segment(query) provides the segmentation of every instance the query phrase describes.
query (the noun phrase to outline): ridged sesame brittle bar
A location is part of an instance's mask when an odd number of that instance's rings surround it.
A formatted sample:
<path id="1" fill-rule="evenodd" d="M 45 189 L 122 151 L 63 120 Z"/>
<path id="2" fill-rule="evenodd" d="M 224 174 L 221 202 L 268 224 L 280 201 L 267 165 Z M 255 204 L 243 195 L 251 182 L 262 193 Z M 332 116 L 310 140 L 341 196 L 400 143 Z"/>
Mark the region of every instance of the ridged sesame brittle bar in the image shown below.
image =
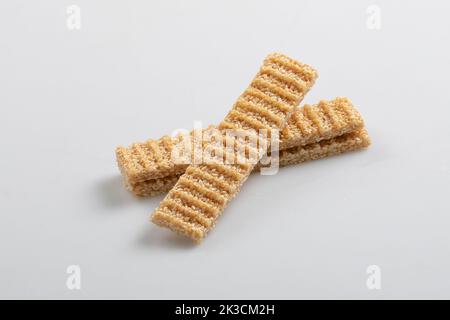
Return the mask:
<path id="1" fill-rule="evenodd" d="M 348 98 L 339 97 L 329 101 L 324 100 L 314 105 L 305 105 L 301 108 L 297 108 L 289 119 L 285 127 L 280 133 L 280 141 L 279 146 L 280 150 L 316 142 L 321 140 L 328 139 L 359 129 L 363 127 L 363 119 L 359 113 Z M 174 147 L 188 137 L 192 138 L 195 133 L 191 132 L 190 136 L 183 136 L 171 137 L 165 136 L 158 140 L 151 140 L 141 143 L 136 143 L 127 148 L 121 147 L 117 148 L 116 153 L 117 161 L 127 186 L 133 189 L 134 184 L 152 179 L 171 177 L 184 173 L 189 164 L 178 164 L 171 160 L 171 154 Z M 259 101 L 252 95 L 239 99 L 240 109 L 244 104 L 243 100 L 252 100 L 255 105 Z"/>
<path id="2" fill-rule="evenodd" d="M 359 129 L 359 130 L 318 142 L 309 144 L 302 146 L 294 147 L 280 151 L 279 158 L 279 165 L 282 167 L 290 165 L 298 164 L 312 160 L 320 159 L 366 148 L 370 145 L 370 139 L 365 129 Z M 136 183 L 131 190 L 136 196 L 154 196 L 166 193 L 173 188 L 181 175 L 175 175 L 173 176 L 148 180 Z M 256 166 L 252 172 L 259 171 L 259 166 Z"/>
<path id="3" fill-rule="evenodd" d="M 256 164 L 249 163 L 237 164 L 227 164 L 218 162 L 189 166 L 173 188 L 152 215 L 152 221 L 159 226 L 166 227 L 176 232 L 184 235 L 196 241 L 202 240 L 213 227 L 217 219 L 231 200 L 236 195 Z M 317 76 L 316 72 L 310 67 L 280 54 L 271 54 L 264 61 L 258 73 L 249 86 L 239 98 L 223 121 L 219 124 L 218 129 L 224 133 L 226 129 L 238 130 L 245 130 L 248 134 L 260 132 L 261 128 L 270 132 L 284 128 L 290 116 L 312 86 Z M 270 144 L 269 138 L 265 143 Z"/>

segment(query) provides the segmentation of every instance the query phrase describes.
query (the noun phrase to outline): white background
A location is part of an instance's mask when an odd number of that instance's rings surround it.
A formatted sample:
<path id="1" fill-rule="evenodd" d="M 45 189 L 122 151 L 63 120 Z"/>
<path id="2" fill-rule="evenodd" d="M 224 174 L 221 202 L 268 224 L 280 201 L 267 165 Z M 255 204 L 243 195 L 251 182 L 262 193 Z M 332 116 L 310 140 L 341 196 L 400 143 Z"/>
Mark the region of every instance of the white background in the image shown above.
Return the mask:
<path id="1" fill-rule="evenodd" d="M 448 1 L 260 1 L 206 1 L 17 0 L 0 2 L 0 298 L 257 298 L 450 298 L 450 207 L 449 80 L 450 6 Z M 264 57 L 275 50 L 314 66 L 321 74 L 305 103 L 347 95 L 361 111 L 374 144 L 368 150 L 283 169 L 275 176 L 252 176 L 221 218 L 217 226 L 199 246 L 151 224 L 148 217 L 163 197 L 137 200 L 124 189 L 114 160 L 114 147 L 171 133 L 174 128 L 191 128 L 196 119 L 206 124 L 218 123 L 255 74 Z M 66 267 L 79 264 L 82 271 L 82 290 L 68 291 Z M 382 290 L 368 290 L 366 267 L 377 264 L 382 270 Z M 68 30 L 66 8 L 73 3 L 81 7 L 81 30 Z M 381 30 L 371 30 L 366 26 L 368 5 L 377 5 L 381 10 Z"/>

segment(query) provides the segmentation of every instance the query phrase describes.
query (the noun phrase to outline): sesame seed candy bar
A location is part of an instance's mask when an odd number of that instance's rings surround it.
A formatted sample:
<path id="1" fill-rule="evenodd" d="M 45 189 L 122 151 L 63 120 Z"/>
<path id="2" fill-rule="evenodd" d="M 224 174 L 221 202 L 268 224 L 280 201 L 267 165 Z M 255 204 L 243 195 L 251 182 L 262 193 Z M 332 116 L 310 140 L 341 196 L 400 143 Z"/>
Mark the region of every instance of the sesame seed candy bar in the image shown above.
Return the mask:
<path id="1" fill-rule="evenodd" d="M 363 119 L 359 113 L 348 98 L 339 97 L 329 101 L 323 100 L 314 105 L 306 105 L 297 109 L 289 119 L 287 124 L 280 134 L 279 150 L 316 142 L 321 140 L 328 139 L 353 131 L 363 127 Z M 143 181 L 160 178 L 171 177 L 184 173 L 189 164 L 177 164 L 171 160 L 171 154 L 174 147 L 187 138 L 183 134 L 176 137 L 165 136 L 158 140 L 151 140 L 141 143 L 136 143 L 127 148 L 121 147 L 117 148 L 116 153 L 117 161 L 126 185 L 131 186 Z M 255 99 L 252 95 L 248 99 Z M 194 135 L 192 131 L 189 138 Z"/>
<path id="2" fill-rule="evenodd" d="M 197 165 L 190 165 L 152 215 L 152 221 L 156 224 L 186 236 L 196 241 L 201 241 L 213 227 L 216 221 L 227 205 L 237 194 L 256 164 L 249 163 L 237 164 L 228 164 L 216 162 Z M 275 130 L 282 129 L 298 104 L 313 85 L 317 76 L 315 70 L 288 57 L 280 54 L 271 54 L 264 61 L 262 66 L 250 85 L 238 99 L 231 110 L 217 128 L 224 133 L 227 128 L 238 131 L 244 130 L 248 134 L 255 134 L 262 129 L 267 130 L 269 134 Z M 235 148 L 240 149 L 240 142 L 236 139 Z M 266 139 L 265 143 L 270 146 L 270 140 Z M 260 159 L 262 154 L 257 150 Z"/>
<path id="3" fill-rule="evenodd" d="M 298 164 L 312 160 L 320 159 L 366 148 L 370 145 L 371 142 L 366 129 L 359 129 L 359 130 L 341 135 L 330 139 L 322 140 L 322 141 L 301 146 L 294 147 L 280 151 L 279 158 L 279 165 L 282 167 L 290 165 Z M 148 180 L 137 183 L 129 188 L 136 196 L 154 196 L 166 193 L 175 185 L 181 175 L 172 176 Z M 253 172 L 260 170 L 259 166 L 255 166 Z"/>

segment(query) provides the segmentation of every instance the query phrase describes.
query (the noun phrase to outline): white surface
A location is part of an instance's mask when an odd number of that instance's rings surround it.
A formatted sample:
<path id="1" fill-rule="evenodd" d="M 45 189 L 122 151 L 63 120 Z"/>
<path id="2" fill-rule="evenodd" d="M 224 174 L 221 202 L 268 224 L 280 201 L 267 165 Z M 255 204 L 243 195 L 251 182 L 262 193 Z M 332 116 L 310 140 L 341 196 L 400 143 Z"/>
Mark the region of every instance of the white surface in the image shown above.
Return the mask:
<path id="1" fill-rule="evenodd" d="M 449 213 L 450 168 L 449 81 L 450 6 L 448 1 L 153 1 L 70 0 L 17 1 L 0 2 L 0 139 L 2 153 L 0 159 L 0 298 L 12 298 L 434 298 L 450 298 Z M 337 96 L 349 96 L 362 113 L 374 144 L 369 150 L 283 169 L 275 176 L 252 176 L 203 244 L 196 246 L 148 222 L 149 215 L 162 198 L 136 200 L 122 188 L 113 152 L 116 146 L 166 134 L 177 128 L 191 128 L 195 119 L 207 124 L 219 122 L 254 75 L 266 53 L 281 51 L 317 68 L 321 76 L 304 102 L 312 103 Z M 66 26 L 66 7 L 72 3 L 81 6 L 82 30 L 70 32 Z M 82 288 L 78 292 L 66 289 L 66 267 L 73 264 L 82 267 Z M 382 269 L 382 290 L 368 290 L 366 268 L 374 263 Z M 373 3 L 381 8 L 381 30 L 368 30 L 366 8 Z"/>

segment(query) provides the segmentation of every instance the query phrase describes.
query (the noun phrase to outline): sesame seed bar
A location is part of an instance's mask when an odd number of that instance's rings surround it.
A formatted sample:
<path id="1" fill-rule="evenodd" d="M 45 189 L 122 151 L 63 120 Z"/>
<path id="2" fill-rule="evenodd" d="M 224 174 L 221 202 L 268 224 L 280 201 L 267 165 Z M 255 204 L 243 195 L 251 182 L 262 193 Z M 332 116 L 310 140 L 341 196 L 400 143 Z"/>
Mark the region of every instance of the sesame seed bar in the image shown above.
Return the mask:
<path id="1" fill-rule="evenodd" d="M 363 127 L 363 119 L 357 110 L 348 98 L 339 97 L 329 101 L 323 100 L 314 105 L 305 105 L 301 108 L 297 108 L 280 134 L 279 148 L 282 150 L 297 146 L 308 144 L 335 137 L 359 129 Z M 173 137 L 165 136 L 157 140 L 150 140 L 140 143 L 135 143 L 127 148 L 119 146 L 116 150 L 116 157 L 126 185 L 133 189 L 133 186 L 141 182 L 153 179 L 172 177 L 184 173 L 189 164 L 178 164 L 171 160 L 172 149 L 178 144 L 182 144 L 184 139 L 193 137 L 194 133 L 190 132 L 190 136 L 180 135 Z M 249 99 L 255 99 L 251 95 Z"/>
<path id="2" fill-rule="evenodd" d="M 156 224 L 186 236 L 197 242 L 202 240 L 214 226 L 218 218 L 228 204 L 236 195 L 256 165 L 251 163 L 231 164 L 215 162 L 196 165 L 190 165 L 152 215 L 152 221 Z M 317 77 L 316 71 L 309 66 L 298 62 L 286 56 L 279 54 L 270 54 L 264 61 L 259 71 L 249 86 L 239 98 L 223 121 L 218 125 L 218 129 L 223 133 L 228 129 L 239 131 L 245 130 L 247 134 L 255 135 L 260 130 L 267 130 L 269 135 L 275 130 L 280 130 L 286 125 L 287 121 L 306 94 L 313 85 Z M 240 142 L 236 139 L 234 153 L 240 149 Z M 266 139 L 265 144 L 270 146 L 270 139 Z M 258 159 L 263 156 L 257 149 Z M 223 135 L 223 139 L 228 139 Z"/>
<path id="3" fill-rule="evenodd" d="M 370 145 L 371 142 L 366 129 L 360 129 L 353 132 L 347 133 L 336 137 L 305 145 L 294 147 L 280 151 L 279 158 L 279 165 L 282 167 L 290 165 L 298 164 L 312 160 L 320 159 L 366 148 Z M 181 175 L 182 174 L 166 177 L 146 180 L 133 185 L 131 191 L 138 196 L 154 196 L 166 193 L 175 185 Z M 259 165 L 254 168 L 253 172 L 258 171 L 260 167 Z"/>

